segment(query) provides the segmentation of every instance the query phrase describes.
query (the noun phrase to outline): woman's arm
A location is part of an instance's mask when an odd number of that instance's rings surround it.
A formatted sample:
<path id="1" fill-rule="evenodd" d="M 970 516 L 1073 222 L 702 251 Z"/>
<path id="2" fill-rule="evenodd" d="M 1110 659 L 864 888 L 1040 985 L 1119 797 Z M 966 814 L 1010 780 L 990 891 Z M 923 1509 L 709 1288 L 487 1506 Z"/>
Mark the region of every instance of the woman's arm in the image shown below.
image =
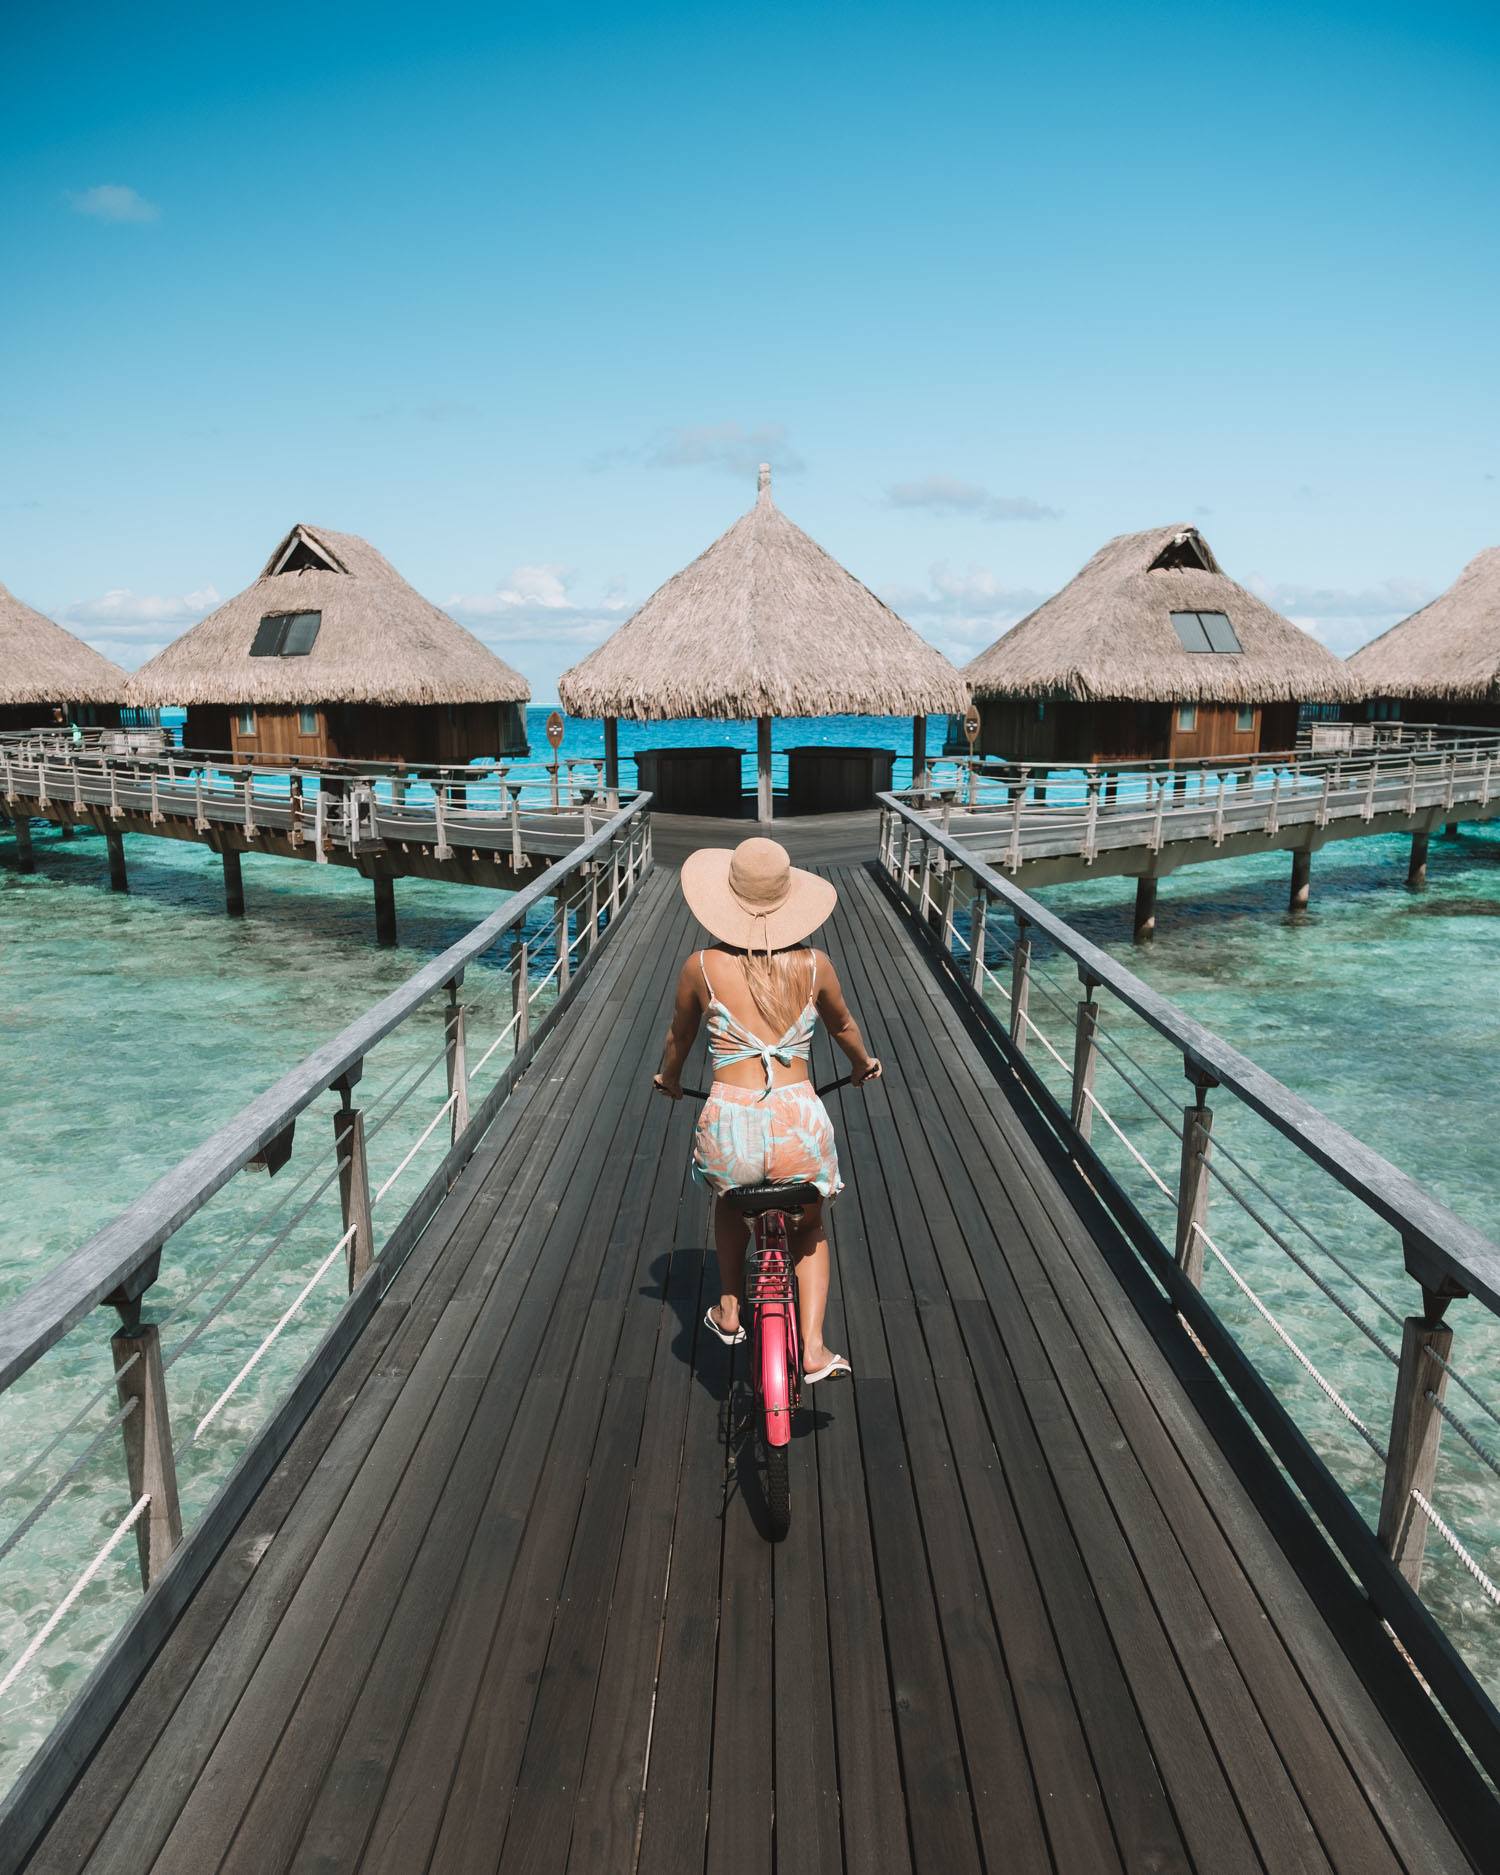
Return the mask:
<path id="1" fill-rule="evenodd" d="M 694 958 L 690 956 L 683 966 L 678 982 L 673 1013 L 665 1041 L 660 1071 L 654 1076 L 654 1086 L 673 1100 L 682 1098 L 681 1073 L 687 1056 L 697 1035 L 703 1012 L 703 1004 L 700 992 L 701 971 L 694 972 Z"/>
<path id="2" fill-rule="evenodd" d="M 836 971 L 830 960 L 820 951 L 817 961 L 817 986 L 816 1007 L 831 1038 L 846 1055 L 853 1068 L 853 1082 L 856 1086 L 881 1074 L 881 1065 L 878 1059 L 869 1055 L 858 1026 L 845 1001 Z"/>

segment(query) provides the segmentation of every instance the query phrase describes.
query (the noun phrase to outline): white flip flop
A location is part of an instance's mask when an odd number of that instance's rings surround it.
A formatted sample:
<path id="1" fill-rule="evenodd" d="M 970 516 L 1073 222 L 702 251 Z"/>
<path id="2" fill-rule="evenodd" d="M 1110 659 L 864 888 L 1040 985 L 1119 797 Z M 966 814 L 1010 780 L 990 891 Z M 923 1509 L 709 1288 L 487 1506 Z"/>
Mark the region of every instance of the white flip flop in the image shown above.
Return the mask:
<path id="1" fill-rule="evenodd" d="M 852 1369 L 848 1360 L 842 1355 L 836 1355 L 819 1369 L 804 1373 L 803 1380 L 806 1385 L 815 1385 L 830 1378 L 842 1375 L 852 1376 Z"/>
<path id="2" fill-rule="evenodd" d="M 747 1337 L 742 1325 L 732 1334 L 727 1333 L 713 1320 L 711 1308 L 706 1311 L 703 1319 L 706 1327 L 726 1346 L 733 1346 L 743 1343 Z"/>

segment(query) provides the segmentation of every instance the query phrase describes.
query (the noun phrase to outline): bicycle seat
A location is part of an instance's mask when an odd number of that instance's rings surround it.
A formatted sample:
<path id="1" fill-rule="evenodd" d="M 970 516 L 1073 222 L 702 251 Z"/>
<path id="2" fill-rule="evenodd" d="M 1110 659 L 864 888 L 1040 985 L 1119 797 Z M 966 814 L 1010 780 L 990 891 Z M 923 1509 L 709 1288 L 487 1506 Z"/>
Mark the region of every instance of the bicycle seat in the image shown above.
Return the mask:
<path id="1" fill-rule="evenodd" d="M 733 1188 L 722 1194 L 726 1202 L 743 1215 L 752 1216 L 774 1211 L 793 1212 L 819 1202 L 821 1195 L 816 1186 L 802 1181 L 786 1180 Z"/>

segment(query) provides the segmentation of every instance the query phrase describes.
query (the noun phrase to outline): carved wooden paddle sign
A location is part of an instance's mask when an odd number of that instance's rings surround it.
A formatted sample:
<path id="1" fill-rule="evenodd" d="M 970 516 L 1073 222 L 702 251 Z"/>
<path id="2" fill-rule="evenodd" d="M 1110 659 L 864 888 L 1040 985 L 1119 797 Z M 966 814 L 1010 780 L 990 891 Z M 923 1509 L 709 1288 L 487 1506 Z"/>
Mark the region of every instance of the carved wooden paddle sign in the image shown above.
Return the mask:
<path id="1" fill-rule="evenodd" d="M 559 748 L 564 738 L 565 720 L 561 712 L 553 709 L 546 720 L 545 731 L 549 742 L 555 751 Z"/>
<path id="2" fill-rule="evenodd" d="M 981 721 L 976 707 L 971 703 L 963 719 L 963 729 L 968 742 L 971 756 L 980 733 Z"/>

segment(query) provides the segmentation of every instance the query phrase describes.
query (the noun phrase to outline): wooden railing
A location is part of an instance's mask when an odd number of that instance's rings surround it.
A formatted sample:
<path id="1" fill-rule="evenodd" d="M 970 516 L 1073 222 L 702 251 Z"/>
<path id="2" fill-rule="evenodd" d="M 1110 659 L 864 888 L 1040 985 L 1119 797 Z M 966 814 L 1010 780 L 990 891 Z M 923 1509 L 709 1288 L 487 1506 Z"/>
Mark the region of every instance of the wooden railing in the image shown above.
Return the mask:
<path id="1" fill-rule="evenodd" d="M 1463 1517 L 1439 1492 L 1440 1435 L 1446 1425 L 1457 1437 L 1444 1459 L 1485 1490 L 1492 1518 L 1500 1512 L 1500 1462 L 1493 1450 L 1500 1414 L 1487 1385 L 1500 1306 L 1500 1248 L 1433 1195 L 1085 939 L 929 815 L 893 794 L 882 796 L 881 874 L 970 1008 L 1217 1369 L 1490 1778 L 1500 1781 L 1500 1713 L 1422 1594 L 1426 1545 L 1434 1532 L 1500 1622 L 1500 1590 L 1455 1527 Z M 1386 1425 L 1373 1405 L 1351 1403 L 1236 1263 L 1267 1254 L 1276 1258 L 1276 1276 L 1310 1283 L 1309 1305 L 1356 1329 L 1387 1365 Z M 1225 1138 L 1225 1106 L 1270 1128 L 1296 1154 L 1290 1179 L 1269 1184 Z M 1223 1319 L 1228 1302 L 1309 1391 L 1276 1382 Z M 1469 1362 L 1455 1364 L 1449 1304 L 1467 1297 L 1486 1313 L 1471 1328 Z M 1405 1314 L 1381 1289 L 1403 1269 L 1421 1303 Z M 1329 1424 L 1357 1442 L 1342 1479 L 1325 1455 L 1341 1447 Z M 1175 1057 L 1191 1091 L 1187 1105 L 1162 1077 Z M 1339 1243 L 1320 1219 L 1343 1206 L 1349 1218 Z M 1380 1226 L 1395 1232 L 1390 1259 L 1378 1259 Z M 1307 1184 L 1347 1194 L 1330 1207 Z M 1054 973 L 1059 961 L 1076 970 L 1076 990 Z M 1204 1294 L 1205 1265 L 1214 1272 L 1217 1306 Z M 1335 1419 L 1310 1427 L 1303 1420 L 1331 1410 Z"/>
<path id="2" fill-rule="evenodd" d="M 0 1507 L 21 1506 L 19 1518 L 0 1522 L 0 1562 L 53 1510 L 79 1512 L 75 1480 L 112 1439 L 122 1441 L 118 1521 L 103 1549 L 13 1660 L 0 1660 L 0 1697 L 27 1672 L 79 1593 L 133 1530 L 144 1589 L 159 1586 L 170 1598 L 160 1620 L 170 1620 L 271 1468 L 492 1122 L 541 1040 L 563 1010 L 651 866 L 649 796 L 634 797 L 488 918 L 285 1074 L 0 1314 L 0 1409 L 11 1404 L 13 1388 L 67 1344 L 71 1376 L 81 1367 L 79 1329 L 101 1305 L 115 1312 L 106 1379 L 95 1379 L 76 1417 L 24 1460 L 9 1437 L 0 1476 Z M 203 1517 L 185 1532 L 178 1487 L 179 1461 L 221 1418 L 222 1413 L 334 1269 L 344 1270 L 349 1294 L 290 1387 L 273 1404 Z M 291 1187 L 210 1258 L 187 1256 L 156 1320 L 142 1312 L 158 1292 L 164 1250 L 227 1187 L 258 1171 Z M 246 1288 L 268 1263 L 283 1292 L 298 1280 L 284 1266 L 299 1251 L 308 1258 L 301 1288 L 250 1353 L 243 1311 L 256 1294 Z M 415 1096 L 432 1108 L 412 1143 L 378 1185 L 371 1170 L 370 1142 Z M 190 1431 L 169 1401 L 168 1381 L 176 1361 L 192 1348 L 199 1377 Z M 408 1061 L 372 1096 L 364 1077 L 381 1046 L 400 1034 Z M 470 1012 L 497 1004 L 510 1012 L 493 1036 L 475 1034 Z M 216 1373 L 204 1339 L 229 1310 L 229 1334 Z M 311 1110 L 330 1093 L 334 1101 L 317 1135 L 306 1132 Z M 465 1006 L 465 973 L 484 984 L 481 1003 Z M 86 1529 L 99 1526 L 98 1494 L 88 1501 Z M 411 1108 L 404 1127 L 415 1130 L 422 1109 Z M 62 1455 L 91 1429 L 81 1454 Z"/>
<path id="3" fill-rule="evenodd" d="M 1487 815 L 1500 799 L 1500 731 L 1455 731 L 1368 749 L 1269 753 L 1244 758 L 1084 767 L 992 763 L 951 757 L 934 762 L 927 783 L 904 798 L 1013 873 L 1029 860 L 1073 853 L 1088 863 L 1106 851 L 1135 848 L 1154 855 L 1176 840 L 1205 840 L 1219 847 L 1233 834 L 1276 835 L 1299 825 L 1314 830 L 1396 816 L 1455 816 L 1465 809 Z"/>

